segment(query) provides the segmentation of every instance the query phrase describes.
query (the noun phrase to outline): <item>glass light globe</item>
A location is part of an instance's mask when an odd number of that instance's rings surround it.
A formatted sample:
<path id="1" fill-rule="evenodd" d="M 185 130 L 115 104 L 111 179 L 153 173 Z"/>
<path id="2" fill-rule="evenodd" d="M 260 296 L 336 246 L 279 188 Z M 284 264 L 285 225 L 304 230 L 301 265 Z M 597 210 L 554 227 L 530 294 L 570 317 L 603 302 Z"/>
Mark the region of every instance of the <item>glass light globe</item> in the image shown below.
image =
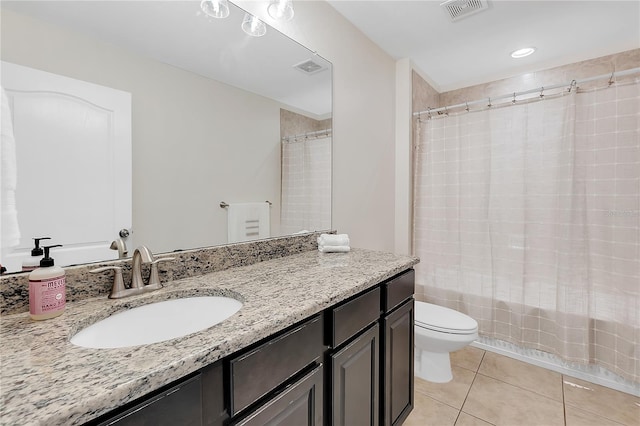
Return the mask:
<path id="1" fill-rule="evenodd" d="M 201 8 L 204 13 L 208 16 L 216 18 L 224 18 L 228 17 L 230 12 L 228 2 L 227 0 L 203 0 L 201 3 Z"/>
<path id="2" fill-rule="evenodd" d="M 267 10 L 269 15 L 273 18 L 279 20 L 283 20 L 288 21 L 292 19 L 294 15 L 294 11 L 292 3 L 292 0 L 272 0 L 269 5 Z"/>
<path id="3" fill-rule="evenodd" d="M 241 27 L 245 33 L 251 36 L 256 37 L 260 37 L 265 35 L 267 29 L 266 24 L 256 17 L 248 13 L 246 13 Z"/>

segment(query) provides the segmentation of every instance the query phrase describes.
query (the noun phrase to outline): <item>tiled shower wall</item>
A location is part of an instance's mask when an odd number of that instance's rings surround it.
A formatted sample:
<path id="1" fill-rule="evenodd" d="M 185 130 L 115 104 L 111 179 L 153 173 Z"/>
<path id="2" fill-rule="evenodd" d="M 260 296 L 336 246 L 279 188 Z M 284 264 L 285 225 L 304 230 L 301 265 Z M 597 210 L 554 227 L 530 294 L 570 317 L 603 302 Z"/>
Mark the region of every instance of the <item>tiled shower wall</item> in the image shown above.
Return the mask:
<path id="1" fill-rule="evenodd" d="M 438 94 L 417 72 L 413 72 L 413 112 L 423 111 L 429 108 L 435 108 L 463 103 L 491 97 L 495 97 L 514 92 L 519 92 L 551 85 L 567 83 L 574 79 L 578 80 L 594 76 L 601 75 L 633 68 L 640 66 L 640 49 L 627 51 L 544 70 L 534 71 L 509 78 L 459 89 Z"/>
<path id="2" fill-rule="evenodd" d="M 309 132 L 325 130 L 331 128 L 332 119 L 318 120 L 293 112 L 284 109 L 280 109 L 280 129 L 281 137 L 284 137 L 303 134 Z"/>

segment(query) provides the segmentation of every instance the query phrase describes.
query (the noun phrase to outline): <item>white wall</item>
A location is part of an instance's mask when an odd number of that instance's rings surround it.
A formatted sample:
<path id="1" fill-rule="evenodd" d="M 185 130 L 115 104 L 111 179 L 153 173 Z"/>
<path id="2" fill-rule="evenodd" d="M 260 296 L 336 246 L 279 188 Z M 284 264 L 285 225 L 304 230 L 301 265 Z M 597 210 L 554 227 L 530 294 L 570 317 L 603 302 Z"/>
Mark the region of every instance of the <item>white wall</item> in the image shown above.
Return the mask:
<path id="1" fill-rule="evenodd" d="M 325 1 L 295 1 L 295 19 L 287 23 L 275 23 L 266 13 L 267 1 L 239 1 L 234 3 L 258 16 L 295 40 L 315 51 L 333 64 L 333 199 L 332 226 L 340 232 L 350 233 L 352 246 L 389 251 L 395 251 L 395 137 L 395 61 L 366 37 Z M 164 130 L 173 114 L 151 114 L 151 122 L 163 125 L 150 128 L 142 134 L 137 124 L 134 129 L 134 162 L 141 161 L 148 165 L 134 169 L 134 196 L 137 201 L 151 194 L 157 202 L 148 210 L 134 205 L 134 226 L 138 235 L 143 234 L 149 220 L 165 226 L 172 238 L 179 239 L 184 230 L 179 227 L 186 222 L 180 206 L 197 200 L 183 198 L 187 196 L 209 201 L 197 210 L 201 215 L 209 217 L 225 213 L 215 206 L 222 195 L 196 194 L 188 187 L 187 178 L 213 179 L 198 172 L 205 170 L 209 160 L 230 154 L 220 149 L 206 157 L 190 156 L 180 132 Z M 80 78 L 87 73 L 99 76 L 97 83 L 133 92 L 129 79 L 146 91 L 162 98 L 164 85 L 150 82 L 156 73 L 141 62 L 139 72 L 117 76 L 119 67 L 117 61 L 98 60 L 89 41 L 75 40 L 66 49 L 83 49 L 89 60 L 81 67 L 67 66 L 60 60 L 54 73 L 68 67 L 72 77 Z M 173 142 L 163 149 L 186 165 L 193 161 L 198 163 L 185 168 L 185 181 L 175 182 L 153 168 L 161 170 L 169 164 L 154 162 L 161 140 L 168 139 Z M 225 108 L 207 112 L 207 116 L 235 122 L 246 117 L 249 103 L 238 102 Z M 157 102 L 137 107 L 134 93 L 134 114 L 144 114 L 142 110 L 153 109 Z M 193 76 L 194 95 L 205 96 L 198 78 Z M 204 128 L 194 132 L 201 145 L 214 142 L 205 138 Z M 203 118 L 191 117 L 190 125 L 202 124 Z M 242 128 L 256 130 L 261 121 Z M 50 51 L 46 63 L 59 56 Z M 252 131 L 248 138 L 265 132 Z M 135 144 L 142 138 L 146 141 L 144 146 Z M 182 94 L 168 92 L 166 96 L 174 97 Z M 122 53 L 109 51 L 115 58 Z M 236 108 L 246 108 L 240 113 Z M 267 105 L 255 106 L 267 109 Z M 174 69 L 164 72 L 179 72 Z M 25 37 L 30 33 L 24 29 Z"/>
<path id="2" fill-rule="evenodd" d="M 332 224 L 338 231 L 350 234 L 352 246 L 389 251 L 394 251 L 395 245 L 395 101 L 395 61 L 345 19 L 325 1 L 294 1 L 295 17 L 291 22 L 277 23 L 266 14 L 267 1 L 233 1 L 239 6 L 259 17 L 295 40 L 315 51 L 333 64 L 333 136 L 334 140 L 333 161 L 333 201 Z"/>
<path id="3" fill-rule="evenodd" d="M 412 119 L 412 71 L 414 67 L 409 58 L 396 61 L 396 103 L 395 156 L 395 240 L 394 251 L 398 254 L 408 255 L 412 253 L 413 209 L 413 169 L 412 142 L 413 138 Z"/>
<path id="4" fill-rule="evenodd" d="M 132 93 L 133 139 L 133 227 L 136 244 L 145 244 L 154 252 L 227 243 L 227 212 L 219 207 L 220 202 L 272 201 L 272 234 L 279 233 L 280 197 L 280 105 L 273 101 L 161 63 L 143 58 L 107 44 L 3 10 L 2 15 L 2 60 L 126 91 Z M 73 197 L 66 194 L 69 204 Z"/>

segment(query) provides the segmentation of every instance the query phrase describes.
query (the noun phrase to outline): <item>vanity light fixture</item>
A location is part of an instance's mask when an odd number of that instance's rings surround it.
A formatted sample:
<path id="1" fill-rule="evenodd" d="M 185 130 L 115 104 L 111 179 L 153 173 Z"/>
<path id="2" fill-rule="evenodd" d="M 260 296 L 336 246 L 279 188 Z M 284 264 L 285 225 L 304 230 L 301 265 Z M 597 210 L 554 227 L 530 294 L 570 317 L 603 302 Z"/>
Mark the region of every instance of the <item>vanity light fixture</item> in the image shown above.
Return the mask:
<path id="1" fill-rule="evenodd" d="M 294 15 L 294 11 L 292 3 L 292 0 L 271 0 L 270 4 L 267 10 L 269 15 L 274 19 L 288 21 L 292 19 Z"/>
<path id="2" fill-rule="evenodd" d="M 244 32 L 250 36 L 255 37 L 260 37 L 266 35 L 266 24 L 262 21 L 256 17 L 248 13 L 246 13 L 242 23 L 242 28 Z"/>
<path id="3" fill-rule="evenodd" d="M 202 0 L 201 4 L 201 8 L 204 13 L 208 16 L 215 18 L 224 18 L 228 17 L 230 12 L 228 2 L 227 0 Z"/>
<path id="4" fill-rule="evenodd" d="M 536 49 L 533 47 L 525 47 L 527 48 L 522 48 L 514 51 L 511 53 L 511 57 L 516 59 L 525 57 L 530 55 L 534 53 Z"/>

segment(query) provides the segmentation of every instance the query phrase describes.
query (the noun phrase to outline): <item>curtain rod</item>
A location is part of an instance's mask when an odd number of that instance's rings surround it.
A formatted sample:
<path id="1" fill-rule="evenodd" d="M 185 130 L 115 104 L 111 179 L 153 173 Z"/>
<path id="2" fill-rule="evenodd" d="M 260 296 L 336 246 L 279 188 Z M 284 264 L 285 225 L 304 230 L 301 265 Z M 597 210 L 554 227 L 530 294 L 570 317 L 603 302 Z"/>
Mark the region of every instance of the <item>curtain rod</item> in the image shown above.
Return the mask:
<path id="1" fill-rule="evenodd" d="M 506 99 L 533 93 L 539 92 L 543 94 L 545 90 L 551 90 L 563 87 L 568 87 L 568 91 L 578 84 L 599 80 L 605 78 L 609 78 L 609 84 L 613 84 L 614 82 L 613 78 L 634 74 L 640 72 L 640 67 L 608 74 L 604 74 L 580 80 L 572 80 L 570 83 L 558 84 L 551 86 L 543 86 L 538 88 L 520 92 L 514 92 L 507 95 L 503 95 L 496 97 L 490 97 L 474 101 L 432 109 L 428 109 L 424 111 L 414 112 L 412 116 L 418 116 L 425 114 L 436 113 L 452 109 L 463 107 L 467 108 L 472 105 L 489 102 L 488 106 L 491 106 L 491 101 Z"/>
<path id="2" fill-rule="evenodd" d="M 312 137 L 321 135 L 325 134 L 328 136 L 332 131 L 331 127 L 327 129 L 319 130 L 318 131 L 308 132 L 291 136 L 288 136 L 282 137 L 282 141 L 288 141 L 292 139 L 304 137 Z"/>

